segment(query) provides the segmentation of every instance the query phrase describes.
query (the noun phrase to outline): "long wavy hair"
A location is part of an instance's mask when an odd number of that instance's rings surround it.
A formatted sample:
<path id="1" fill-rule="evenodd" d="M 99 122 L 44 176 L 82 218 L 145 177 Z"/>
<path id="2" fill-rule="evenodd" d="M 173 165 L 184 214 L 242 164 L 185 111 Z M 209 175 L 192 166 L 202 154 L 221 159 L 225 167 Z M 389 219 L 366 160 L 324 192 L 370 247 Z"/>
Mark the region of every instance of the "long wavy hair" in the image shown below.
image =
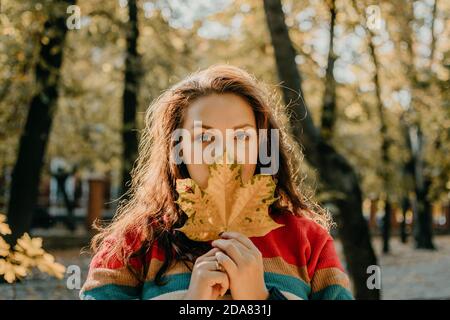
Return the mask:
<path id="1" fill-rule="evenodd" d="M 174 202 L 177 198 L 176 179 L 189 177 L 185 164 L 178 165 L 172 161 L 176 143 L 172 138 L 172 133 L 182 125 L 185 111 L 194 100 L 211 94 L 233 93 L 241 97 L 252 107 L 256 119 L 257 129 L 267 129 L 267 134 L 272 129 L 279 129 L 279 169 L 273 177 L 277 182 L 275 196 L 280 198 L 270 206 L 271 215 L 280 214 L 286 210 L 296 215 L 309 217 L 328 230 L 331 224 L 330 214 L 312 200 L 310 190 L 305 190 L 302 183 L 304 177 L 301 173 L 302 157 L 301 150 L 291 137 L 287 118 L 277 93 L 243 69 L 228 65 L 215 65 L 190 75 L 164 92 L 150 105 L 145 115 L 145 126 L 142 131 L 139 146 L 139 154 L 131 173 L 132 180 L 125 199 L 120 202 L 112 222 L 105 226 L 96 225 L 99 232 L 93 237 L 91 244 L 94 254 L 108 244 L 108 249 L 103 259 L 105 266 L 112 259 L 118 259 L 129 267 L 131 257 L 142 257 L 144 268 L 133 271 L 141 281 L 145 280 L 147 269 L 146 254 L 156 240 L 165 253 L 165 260 L 156 276 L 155 283 L 162 284 L 162 277 L 169 267 L 177 260 L 194 262 L 196 258 L 212 247 L 206 242 L 196 242 L 189 239 L 182 233 L 173 229 L 183 226 L 187 217 Z M 257 162 L 256 174 L 262 166 Z M 128 239 L 132 235 L 132 244 Z M 126 250 L 131 247 L 135 250 Z"/>

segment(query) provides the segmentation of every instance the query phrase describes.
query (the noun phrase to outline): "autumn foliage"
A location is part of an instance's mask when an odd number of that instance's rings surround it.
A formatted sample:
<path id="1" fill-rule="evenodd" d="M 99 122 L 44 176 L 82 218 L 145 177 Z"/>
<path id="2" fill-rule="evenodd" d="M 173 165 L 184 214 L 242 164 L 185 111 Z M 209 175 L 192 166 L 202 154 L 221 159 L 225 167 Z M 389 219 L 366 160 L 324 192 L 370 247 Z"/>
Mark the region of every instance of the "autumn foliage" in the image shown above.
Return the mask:
<path id="1" fill-rule="evenodd" d="M 2 236 L 11 234 L 11 230 L 6 222 L 6 217 L 0 214 L 0 274 L 8 283 L 12 283 L 25 277 L 30 274 L 31 270 L 36 267 L 42 272 L 61 279 L 64 277 L 65 267 L 61 264 L 57 263 L 52 255 L 46 252 L 42 247 L 42 237 L 31 238 L 27 232 L 21 238 L 17 240 L 17 244 L 13 248 L 4 240 Z"/>

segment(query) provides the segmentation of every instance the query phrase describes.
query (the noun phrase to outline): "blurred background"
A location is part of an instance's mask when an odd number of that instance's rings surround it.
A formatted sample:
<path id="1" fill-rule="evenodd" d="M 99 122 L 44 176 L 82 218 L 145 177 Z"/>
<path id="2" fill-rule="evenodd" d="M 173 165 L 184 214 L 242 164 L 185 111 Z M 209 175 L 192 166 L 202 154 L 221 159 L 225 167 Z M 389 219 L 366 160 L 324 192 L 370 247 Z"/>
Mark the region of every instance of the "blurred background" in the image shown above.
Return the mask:
<path id="1" fill-rule="evenodd" d="M 15 280 L 0 282 L 0 299 L 77 299 L 79 287 L 70 270 L 78 270 L 81 284 L 87 275 L 90 254 L 79 254 L 92 235 L 91 224 L 96 219 L 109 220 L 114 214 L 119 198 L 126 190 L 136 153 L 145 110 L 160 93 L 192 72 L 217 63 L 228 63 L 244 68 L 271 86 L 287 106 L 296 140 L 303 145 L 305 184 L 312 186 L 317 200 L 333 214 L 338 227 L 332 230 L 343 263 L 351 277 L 356 298 L 365 299 L 450 299 L 450 119 L 449 90 L 450 62 L 450 2 L 441 0 L 238 0 L 234 1 L 180 0 L 0 0 L 0 211 L 6 218 L 0 221 L 0 278 L 15 274 Z M 60 263 L 70 268 L 59 280 L 36 268 L 24 275 L 19 263 L 7 255 L 24 232 L 43 240 L 42 246 Z M 40 248 L 40 241 L 30 241 L 32 248 Z M 370 266 L 379 266 L 375 273 L 367 271 Z"/>

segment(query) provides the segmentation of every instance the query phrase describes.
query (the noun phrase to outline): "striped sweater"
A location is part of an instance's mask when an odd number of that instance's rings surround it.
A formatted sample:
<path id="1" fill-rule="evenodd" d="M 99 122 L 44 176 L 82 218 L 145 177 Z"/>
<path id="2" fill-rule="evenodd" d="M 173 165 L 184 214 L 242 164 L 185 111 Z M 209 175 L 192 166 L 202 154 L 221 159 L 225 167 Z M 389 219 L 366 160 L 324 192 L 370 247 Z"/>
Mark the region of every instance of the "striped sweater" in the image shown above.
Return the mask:
<path id="1" fill-rule="evenodd" d="M 287 211 L 280 215 L 274 215 L 273 219 L 284 226 L 273 230 L 264 236 L 250 238 L 262 253 L 264 270 L 264 277 L 267 288 L 274 287 L 278 288 L 287 299 L 311 299 L 315 300 L 346 299 L 353 299 L 350 289 L 349 280 L 337 256 L 332 238 L 327 231 L 309 218 L 295 216 Z M 164 260 L 164 253 L 155 241 L 147 257 L 149 265 L 145 283 L 141 285 L 130 270 L 119 261 L 114 261 L 103 267 L 102 258 L 108 246 L 97 253 L 92 259 L 87 279 L 80 292 L 80 299 L 183 299 L 190 282 L 191 271 L 183 262 L 176 262 L 165 274 L 165 284 L 161 286 L 155 285 L 154 280 L 156 275 Z M 134 267 L 139 267 L 138 261 L 131 261 Z M 227 294 L 221 299 L 231 299 L 231 295 Z"/>

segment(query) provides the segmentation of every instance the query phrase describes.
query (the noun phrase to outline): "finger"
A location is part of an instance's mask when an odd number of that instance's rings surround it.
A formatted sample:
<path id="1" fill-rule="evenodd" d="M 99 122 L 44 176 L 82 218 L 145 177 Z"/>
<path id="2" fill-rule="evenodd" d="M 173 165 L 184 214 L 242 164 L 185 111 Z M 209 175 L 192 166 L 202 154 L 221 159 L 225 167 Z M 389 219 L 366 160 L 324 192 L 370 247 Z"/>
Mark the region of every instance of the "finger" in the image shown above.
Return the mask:
<path id="1" fill-rule="evenodd" d="M 229 278 L 227 274 L 222 272 L 218 272 L 221 273 L 216 276 L 220 277 L 220 280 L 221 288 L 220 295 L 222 296 L 228 291 L 230 284 Z"/>
<path id="2" fill-rule="evenodd" d="M 228 275 L 232 278 L 236 273 L 238 269 L 237 265 L 234 262 L 231 258 L 224 253 L 222 252 L 217 252 L 215 258 L 217 259 L 218 263 L 220 263 L 225 270 Z"/>
<path id="3" fill-rule="evenodd" d="M 200 256 L 196 259 L 199 261 L 203 261 L 205 258 L 210 257 L 214 257 L 216 252 L 220 251 L 220 249 L 218 248 L 213 248 L 206 253 L 201 256 Z"/>
<path id="4" fill-rule="evenodd" d="M 216 256 L 214 255 L 212 256 L 205 257 L 204 256 L 203 261 L 216 261 Z M 219 249 L 215 254 L 219 253 L 220 251 Z"/>
<path id="5" fill-rule="evenodd" d="M 226 231 L 228 232 L 223 232 L 221 235 L 222 238 L 229 239 L 234 239 L 238 241 L 248 248 L 249 249 L 253 250 L 257 249 L 257 248 L 251 240 L 247 237 L 241 233 L 230 231 Z"/>
<path id="6" fill-rule="evenodd" d="M 221 286 L 220 295 L 223 297 L 228 290 L 230 286 L 230 281 L 228 278 L 228 283 L 226 287 L 225 286 Z"/>
<path id="7" fill-rule="evenodd" d="M 214 255 L 214 257 L 209 257 L 197 258 L 197 259 L 194 264 L 194 267 L 198 267 L 201 263 L 208 262 L 210 262 L 216 260 Z"/>
<path id="8" fill-rule="evenodd" d="M 208 285 L 211 286 L 218 284 L 221 286 L 221 290 L 220 294 L 222 295 L 226 293 L 226 292 L 229 288 L 229 279 L 227 274 L 219 271 L 213 271 L 209 272 L 209 281 Z"/>
<path id="9" fill-rule="evenodd" d="M 237 241 L 232 239 L 219 239 L 213 241 L 212 244 L 215 247 L 217 247 L 223 251 L 239 266 L 242 261 L 243 255 L 244 252 L 249 250 L 248 249 Z"/>
<path id="10" fill-rule="evenodd" d="M 221 294 L 222 290 L 223 290 L 221 285 L 219 284 L 215 284 L 212 288 L 213 292 L 212 297 L 215 301 L 219 296 L 220 298 Z"/>
<path id="11" fill-rule="evenodd" d="M 197 268 L 199 268 L 210 271 L 217 271 L 217 261 L 214 256 L 214 260 L 208 261 L 200 261 L 197 265 L 196 263 Z"/>
<path id="12" fill-rule="evenodd" d="M 214 241 L 223 241 L 232 243 L 238 250 L 242 255 L 250 251 L 252 251 L 243 244 L 239 241 L 235 239 L 229 238 L 231 239 L 219 239 Z M 222 249 L 221 251 L 223 251 Z"/>
<path id="13" fill-rule="evenodd" d="M 210 256 L 214 256 L 217 251 L 219 251 L 218 248 L 213 248 L 211 249 L 206 253 L 202 256 L 206 257 Z"/>

